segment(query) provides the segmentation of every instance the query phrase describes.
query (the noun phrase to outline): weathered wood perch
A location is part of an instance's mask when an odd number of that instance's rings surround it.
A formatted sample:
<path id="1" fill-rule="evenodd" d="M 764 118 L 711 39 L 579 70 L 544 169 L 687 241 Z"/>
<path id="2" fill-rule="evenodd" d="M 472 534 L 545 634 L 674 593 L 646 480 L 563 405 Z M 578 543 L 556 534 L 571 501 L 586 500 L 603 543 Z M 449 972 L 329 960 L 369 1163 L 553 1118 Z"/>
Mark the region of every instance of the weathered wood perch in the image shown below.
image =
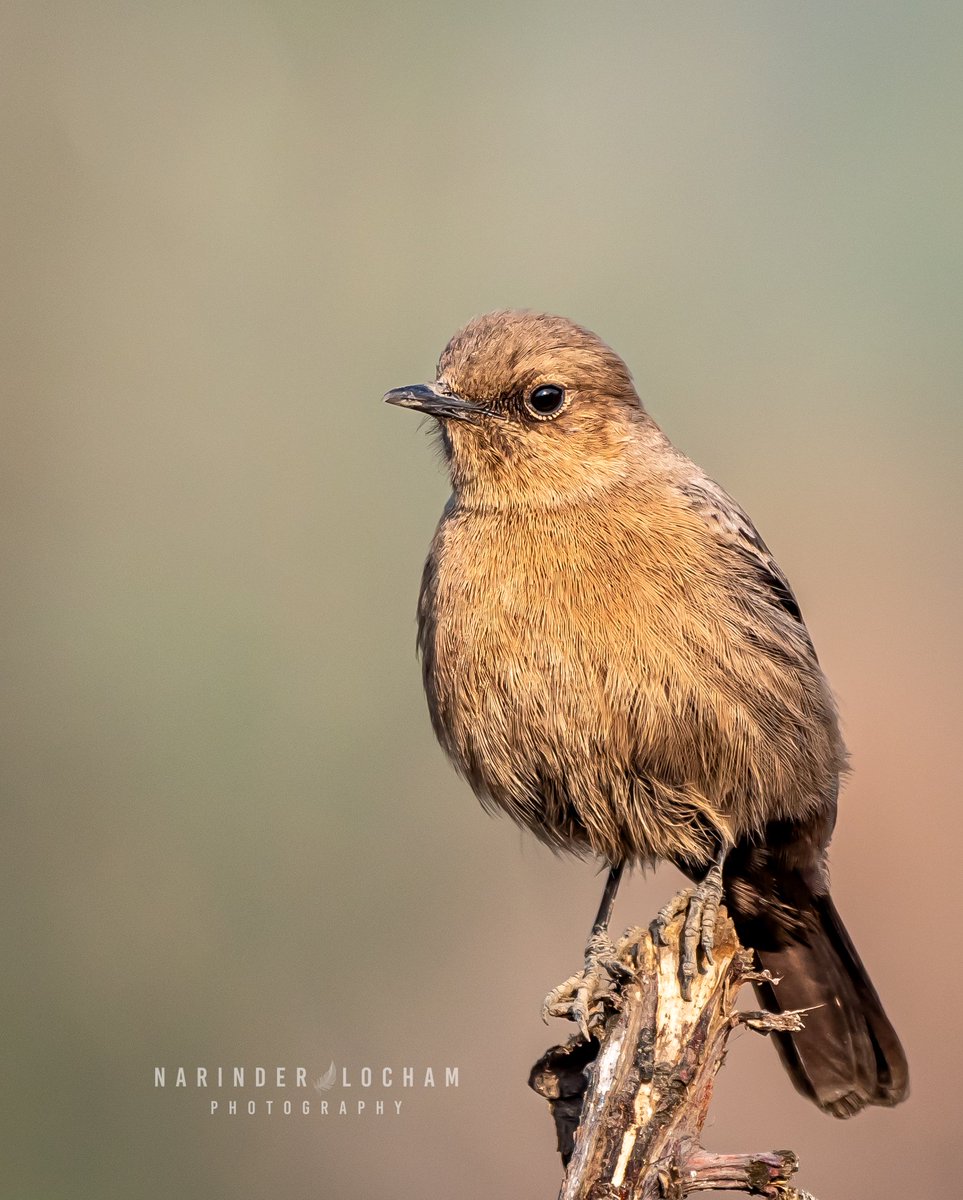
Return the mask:
<path id="1" fill-rule="evenodd" d="M 719 910 L 713 963 L 693 980 L 691 1001 L 682 1000 L 679 983 L 679 936 L 683 920 L 681 914 L 668 929 L 667 945 L 654 944 L 650 931 L 630 930 L 617 946 L 619 957 L 636 970 L 635 978 L 622 987 L 620 1008 L 607 1017 L 599 1040 L 574 1036 L 566 1045 L 552 1047 L 532 1068 L 529 1085 L 550 1102 L 566 1172 L 558 1200 L 677 1200 L 698 1190 L 739 1190 L 780 1200 L 812 1200 L 789 1184 L 799 1164 L 791 1151 L 728 1155 L 708 1153 L 698 1141 L 707 1116 L 715 1077 L 724 1059 L 729 1034 L 739 1022 L 761 1031 L 801 1027 L 801 1014 L 738 1013 L 734 1005 L 741 986 L 754 978 L 751 954 L 740 947 L 727 913 Z"/>

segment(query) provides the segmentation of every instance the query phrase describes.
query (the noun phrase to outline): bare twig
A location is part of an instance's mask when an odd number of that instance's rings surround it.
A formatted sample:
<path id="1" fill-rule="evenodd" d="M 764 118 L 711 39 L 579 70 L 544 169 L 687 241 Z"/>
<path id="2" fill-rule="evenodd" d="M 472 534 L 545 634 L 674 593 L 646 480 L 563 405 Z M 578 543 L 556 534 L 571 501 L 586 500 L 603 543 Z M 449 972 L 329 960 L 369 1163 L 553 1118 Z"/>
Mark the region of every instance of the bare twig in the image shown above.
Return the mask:
<path id="1" fill-rule="evenodd" d="M 789 1181 L 799 1164 L 791 1151 L 736 1155 L 711 1154 L 698 1142 L 708 1113 L 715 1077 L 723 1061 L 730 1032 L 739 1022 L 762 1032 L 801 1028 L 802 1014 L 737 1013 L 734 1002 L 742 983 L 754 977 L 750 953 L 742 950 L 726 913 L 720 910 L 713 960 L 693 981 L 691 1001 L 681 998 L 678 948 L 683 916 L 679 915 L 668 929 L 667 945 L 656 944 L 648 931 L 631 930 L 618 945 L 619 957 L 635 969 L 635 977 L 621 988 L 621 1006 L 607 1018 L 599 1041 L 576 1035 L 567 1045 L 552 1047 L 533 1068 L 529 1085 L 550 1101 L 566 1173 L 559 1200 L 679 1200 L 690 1192 L 705 1190 L 739 1190 L 780 1200 L 805 1200 Z"/>

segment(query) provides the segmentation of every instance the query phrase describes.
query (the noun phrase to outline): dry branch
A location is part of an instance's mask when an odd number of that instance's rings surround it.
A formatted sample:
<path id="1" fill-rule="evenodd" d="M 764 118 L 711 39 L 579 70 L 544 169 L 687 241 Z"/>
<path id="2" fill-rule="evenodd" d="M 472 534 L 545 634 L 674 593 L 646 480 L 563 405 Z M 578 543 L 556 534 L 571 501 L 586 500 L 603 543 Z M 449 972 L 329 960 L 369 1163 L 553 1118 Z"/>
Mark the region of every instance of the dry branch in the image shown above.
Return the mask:
<path id="1" fill-rule="evenodd" d="M 791 1151 L 735 1155 L 711 1154 L 698 1141 L 706 1119 L 715 1077 L 724 1059 L 729 1034 L 740 1021 L 765 1032 L 788 1020 L 800 1028 L 799 1014 L 738 1013 L 734 1005 L 741 985 L 754 977 L 749 953 L 741 949 L 724 908 L 719 915 L 713 963 L 693 980 L 691 1001 L 683 1000 L 680 990 L 678 949 L 682 915 L 669 928 L 666 946 L 655 944 L 649 931 L 631 930 L 618 945 L 619 957 L 636 970 L 635 978 L 622 987 L 620 1007 L 607 1018 L 599 1040 L 575 1036 L 564 1046 L 552 1047 L 533 1067 L 529 1085 L 550 1101 L 566 1173 L 559 1200 L 679 1200 L 690 1192 L 705 1190 L 739 1190 L 782 1200 L 802 1200 L 806 1196 L 788 1183 L 799 1164 Z"/>

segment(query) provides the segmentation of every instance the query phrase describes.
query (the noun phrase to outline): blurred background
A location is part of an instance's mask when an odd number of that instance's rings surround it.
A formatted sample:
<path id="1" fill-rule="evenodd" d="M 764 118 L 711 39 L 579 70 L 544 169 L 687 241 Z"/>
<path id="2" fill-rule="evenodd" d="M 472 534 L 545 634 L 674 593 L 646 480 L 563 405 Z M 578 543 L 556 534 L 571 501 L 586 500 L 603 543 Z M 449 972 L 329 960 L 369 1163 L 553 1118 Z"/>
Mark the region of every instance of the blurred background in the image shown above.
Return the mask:
<path id="1" fill-rule="evenodd" d="M 542 995 L 577 966 L 602 883 L 591 864 L 556 859 L 509 824 L 486 817 L 433 743 L 414 654 L 414 610 L 423 558 L 448 486 L 419 422 L 380 403 L 386 388 L 430 377 L 446 338 L 471 315 L 503 305 L 560 311 L 599 331 L 630 363 L 644 401 L 672 438 L 749 509 L 795 586 L 841 706 L 854 766 L 833 848 L 835 896 L 909 1050 L 913 1092 L 906 1106 L 836 1123 L 797 1097 L 762 1038 L 735 1037 L 705 1139 L 717 1151 L 794 1146 L 814 1194 L 862 1200 L 942 1193 L 957 1170 L 959 1041 L 960 633 L 963 8 L 939 3 L 559 3 L 53 2 L 11 0 L 0 17 L 3 630 L 2 1055 L 3 1200 L 313 1197 L 349 1200 L 555 1196 L 560 1173 L 547 1107 L 525 1085 L 530 1064 L 568 1030 L 539 1021 Z M 273 1088 L 240 1092 L 242 1115 L 209 1114 L 210 1093 L 172 1087 L 175 1068 L 302 1065 L 320 1074 L 334 1061 L 347 1116 L 267 1115 Z M 646 922 L 679 882 L 667 869 L 623 888 L 614 923 Z M 438 1071 L 436 1088 L 368 1089 L 371 1108 L 357 1115 L 362 1067 Z M 458 1089 L 441 1085 L 445 1065 L 459 1067 Z"/>

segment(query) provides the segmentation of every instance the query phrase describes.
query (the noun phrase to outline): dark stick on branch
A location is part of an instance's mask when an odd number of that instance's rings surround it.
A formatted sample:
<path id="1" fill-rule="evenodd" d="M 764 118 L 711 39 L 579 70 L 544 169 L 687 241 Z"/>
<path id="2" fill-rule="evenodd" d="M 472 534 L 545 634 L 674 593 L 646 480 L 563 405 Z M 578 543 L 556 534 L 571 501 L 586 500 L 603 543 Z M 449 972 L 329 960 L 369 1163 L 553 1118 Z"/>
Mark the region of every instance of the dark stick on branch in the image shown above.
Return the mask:
<path id="1" fill-rule="evenodd" d="M 636 969 L 636 978 L 622 987 L 620 1008 L 606 1019 L 600 1041 L 574 1036 L 567 1045 L 553 1047 L 532 1067 L 530 1086 L 550 1101 L 566 1173 L 559 1200 L 681 1200 L 687 1193 L 702 1190 L 739 1190 L 780 1200 L 807 1200 L 789 1181 L 799 1165 L 792 1151 L 736 1155 L 711 1154 L 698 1142 L 707 1116 L 715 1078 L 724 1058 L 729 1034 L 738 1022 L 766 1033 L 777 1027 L 801 1028 L 801 1014 L 738 1013 L 734 1005 L 741 985 L 754 977 L 749 953 L 741 949 L 724 908 L 719 914 L 713 963 L 693 981 L 691 1002 L 681 999 L 678 950 L 682 915 L 669 927 L 666 946 L 655 944 L 649 931 L 631 930 L 618 945 L 619 958 Z"/>

